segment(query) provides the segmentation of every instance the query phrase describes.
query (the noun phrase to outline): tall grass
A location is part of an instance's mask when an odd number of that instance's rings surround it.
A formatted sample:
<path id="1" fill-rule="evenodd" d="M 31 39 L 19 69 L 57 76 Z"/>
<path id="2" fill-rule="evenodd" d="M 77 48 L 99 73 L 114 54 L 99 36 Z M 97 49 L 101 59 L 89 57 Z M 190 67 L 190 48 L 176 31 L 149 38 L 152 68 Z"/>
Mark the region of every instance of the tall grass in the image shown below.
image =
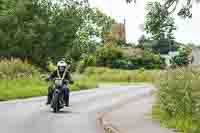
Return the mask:
<path id="1" fill-rule="evenodd" d="M 32 65 L 27 62 L 29 61 L 22 61 L 19 59 L 13 59 L 7 60 L 9 59 L 2 59 L 4 60 L 0 60 L 0 79 L 14 79 L 20 77 L 27 77 L 35 75 L 33 74 L 37 74 L 39 73 L 38 68 L 37 68 Z"/>
<path id="2" fill-rule="evenodd" d="M 169 127 L 175 128 L 185 133 L 199 133 L 200 131 L 200 77 L 200 68 L 196 67 L 189 67 L 187 68 L 181 68 L 174 70 L 170 70 L 164 74 L 164 75 L 160 80 L 159 84 L 158 85 L 159 89 L 157 94 L 158 102 L 153 108 L 153 114 L 155 118 L 159 118 L 163 124 Z"/>
<path id="3" fill-rule="evenodd" d="M 159 79 L 160 75 L 161 75 L 161 71 L 159 70 L 146 70 L 142 69 L 136 70 L 125 70 L 115 69 L 103 68 L 89 67 L 89 69 L 88 67 L 84 73 L 87 77 L 91 77 L 97 81 L 100 82 L 150 82 L 152 83 Z"/>
<path id="4" fill-rule="evenodd" d="M 46 95 L 48 83 L 45 82 L 41 80 L 40 75 L 39 69 L 32 65 L 27 62 L 29 61 L 23 61 L 19 59 L 13 59 L 4 59 L 0 60 L 0 101 L 19 98 L 24 98 L 29 97 Z"/>
<path id="5" fill-rule="evenodd" d="M 40 70 L 36 67 L 30 64 L 26 61 L 22 61 L 19 59 L 13 59 L 7 60 L 9 59 L 2 59 L 4 60 L 0 60 L 0 101 L 19 98 L 24 98 L 36 96 L 42 96 L 47 95 L 47 89 L 49 85 L 50 84 L 46 82 L 41 79 L 42 75 L 39 71 Z M 85 89 L 93 88 L 97 87 L 97 83 L 94 79 L 86 77 L 84 75 L 79 79 L 72 85 L 70 87 L 71 90 L 74 91 Z"/>
<path id="6" fill-rule="evenodd" d="M 30 64 L 26 61 L 24 62 L 18 59 L 13 59 L 9 60 L 5 59 L 4 60 L 0 60 L 0 100 L 5 100 L 18 98 L 22 98 L 36 96 L 42 96 L 47 94 L 47 88 L 49 84 L 49 83 L 44 82 L 40 77 L 41 73 L 40 74 L 39 69 Z M 122 70 L 116 69 L 102 68 L 90 67 L 92 68 L 87 68 L 85 72 L 81 75 L 79 75 L 79 79 L 75 80 L 75 84 L 69 86 L 72 91 L 82 90 L 85 89 L 96 88 L 99 82 L 155 82 L 158 78 L 160 75 L 160 71 L 158 70 L 145 70 L 143 69 L 130 71 L 128 70 Z"/>

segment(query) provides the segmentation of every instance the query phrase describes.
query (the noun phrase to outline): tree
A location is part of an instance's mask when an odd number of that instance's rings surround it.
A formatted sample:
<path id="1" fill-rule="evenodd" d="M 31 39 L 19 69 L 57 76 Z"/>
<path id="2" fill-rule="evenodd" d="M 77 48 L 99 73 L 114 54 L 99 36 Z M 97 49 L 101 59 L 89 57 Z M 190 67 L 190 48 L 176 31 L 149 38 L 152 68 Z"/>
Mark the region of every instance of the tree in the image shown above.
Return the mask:
<path id="1" fill-rule="evenodd" d="M 33 63 L 41 66 L 45 67 L 48 60 L 55 62 L 59 59 L 66 56 L 75 60 L 79 59 L 82 53 L 86 53 L 94 47 L 96 43 L 95 37 L 99 37 L 102 38 L 101 34 L 104 30 L 102 29 L 107 29 L 106 26 L 109 26 L 110 22 L 114 20 L 104 14 L 89 7 L 87 0 L 69 0 L 65 1 L 61 0 L 56 0 L 52 2 L 48 0 L 44 0 L 40 1 L 36 0 L 0 0 L 0 57 L 7 57 L 5 58 L 15 57 L 23 59 L 27 59 Z"/>
<path id="2" fill-rule="evenodd" d="M 71 1 L 70 6 L 65 6 L 61 7 L 56 4 L 54 4 L 47 0 L 40 1 L 34 0 L 1 0 L 0 17 L 0 36 L 1 40 L 0 44 L 0 50 L 1 56 L 8 57 L 17 57 L 23 59 L 28 59 L 34 63 L 41 66 L 45 67 L 47 59 L 49 58 L 55 61 L 59 58 L 64 56 L 67 51 L 70 50 L 72 41 L 74 40 L 76 32 L 78 28 L 82 21 L 80 17 L 79 11 L 80 10 L 76 8 L 81 6 L 80 3 L 75 2 Z M 6 53 L 3 52 L 6 51 Z"/>
<path id="3" fill-rule="evenodd" d="M 76 55 L 74 55 L 74 51 L 72 51 L 71 55 L 77 59 L 79 59 L 82 55 L 94 52 L 97 45 L 99 45 L 105 40 L 105 36 L 106 32 L 110 31 L 111 27 L 111 25 L 116 21 L 99 10 L 95 8 L 92 8 L 88 7 L 84 9 L 82 15 L 83 22 L 80 26 L 76 34 L 76 38 L 73 42 L 73 46 L 74 50 L 79 50 L 76 52 Z"/>
<path id="4" fill-rule="evenodd" d="M 152 39 L 157 40 L 166 39 L 164 38 L 174 39 L 173 35 L 173 31 L 176 29 L 174 19 L 170 16 L 169 12 L 165 9 L 164 8 L 159 2 L 149 2 L 146 9 L 147 11 L 147 15 L 145 17 L 145 31 L 150 34 L 151 34 Z"/>
<path id="5" fill-rule="evenodd" d="M 156 51 L 160 53 L 168 53 L 168 51 L 172 50 L 174 44 L 174 30 L 176 30 L 174 19 L 171 17 L 167 9 L 165 9 L 163 5 L 162 5 L 158 2 L 149 2 L 147 5 L 147 13 L 145 17 L 145 31 L 149 34 L 151 35 L 151 39 L 154 40 L 155 40 L 152 46 L 152 48 Z"/>
<path id="6" fill-rule="evenodd" d="M 187 17 L 191 18 L 192 16 L 192 2 L 194 1 L 190 0 L 165 0 L 165 5 L 164 3 L 165 9 L 166 9 L 171 13 L 172 13 L 177 9 L 177 5 L 182 4 L 182 8 L 179 10 L 178 15 L 180 16 Z M 129 3 L 133 1 L 133 0 L 126 0 L 127 3 Z M 200 1 L 200 0 L 195 0 L 196 3 Z M 134 0 L 134 1 L 135 4 L 137 0 Z"/>

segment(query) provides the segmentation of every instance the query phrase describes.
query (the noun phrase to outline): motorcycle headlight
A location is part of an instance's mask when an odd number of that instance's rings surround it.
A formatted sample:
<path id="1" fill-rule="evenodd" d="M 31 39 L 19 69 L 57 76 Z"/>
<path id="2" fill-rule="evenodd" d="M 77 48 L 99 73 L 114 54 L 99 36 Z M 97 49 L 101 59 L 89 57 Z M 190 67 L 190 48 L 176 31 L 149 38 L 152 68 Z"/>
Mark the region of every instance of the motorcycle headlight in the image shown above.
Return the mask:
<path id="1" fill-rule="evenodd" d="M 59 80 L 55 80 L 55 85 L 58 86 L 62 86 L 63 82 L 64 81 L 57 79 Z"/>

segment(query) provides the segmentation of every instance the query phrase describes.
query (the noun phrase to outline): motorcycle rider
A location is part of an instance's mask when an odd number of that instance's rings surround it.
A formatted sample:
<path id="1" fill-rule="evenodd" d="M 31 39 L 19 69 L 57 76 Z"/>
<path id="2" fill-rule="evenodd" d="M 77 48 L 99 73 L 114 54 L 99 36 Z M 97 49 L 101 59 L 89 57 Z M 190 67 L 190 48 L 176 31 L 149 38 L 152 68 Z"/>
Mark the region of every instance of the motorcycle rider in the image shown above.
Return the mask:
<path id="1" fill-rule="evenodd" d="M 73 83 L 70 72 L 69 73 L 69 69 L 70 65 L 68 64 L 63 60 L 62 60 L 58 62 L 57 65 L 57 69 L 51 74 L 50 75 L 47 79 L 48 81 L 53 79 L 56 78 L 61 78 L 69 81 L 69 83 Z M 69 93 L 70 93 L 69 89 L 66 84 L 64 84 L 62 90 L 63 90 L 65 105 L 66 106 L 68 107 L 69 105 Z M 54 88 L 52 84 L 48 89 L 48 93 L 47 102 L 46 104 L 50 104 L 51 102 L 52 96 L 53 98 L 53 94 Z"/>

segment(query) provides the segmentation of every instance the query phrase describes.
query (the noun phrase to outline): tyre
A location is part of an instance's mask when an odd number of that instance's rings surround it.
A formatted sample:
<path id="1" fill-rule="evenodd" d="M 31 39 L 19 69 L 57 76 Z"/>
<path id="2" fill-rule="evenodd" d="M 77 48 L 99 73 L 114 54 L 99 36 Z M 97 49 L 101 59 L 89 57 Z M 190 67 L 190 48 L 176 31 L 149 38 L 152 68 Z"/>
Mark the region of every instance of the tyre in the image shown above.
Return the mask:
<path id="1" fill-rule="evenodd" d="M 59 103 L 58 103 L 59 101 L 59 97 L 58 93 L 54 93 L 52 101 L 52 106 L 54 114 L 55 113 L 59 111 Z"/>

